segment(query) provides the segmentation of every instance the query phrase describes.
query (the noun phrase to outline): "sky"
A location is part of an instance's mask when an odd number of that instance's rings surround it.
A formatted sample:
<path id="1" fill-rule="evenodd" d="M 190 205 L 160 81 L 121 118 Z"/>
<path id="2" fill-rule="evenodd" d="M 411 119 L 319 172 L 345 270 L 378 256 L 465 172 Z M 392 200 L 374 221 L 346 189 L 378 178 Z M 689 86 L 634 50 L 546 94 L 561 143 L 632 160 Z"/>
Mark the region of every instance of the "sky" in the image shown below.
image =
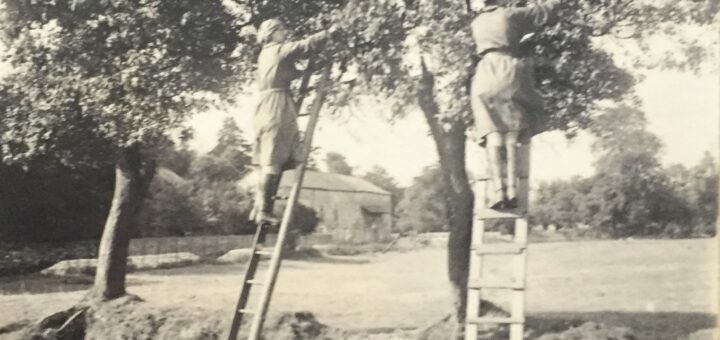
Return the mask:
<path id="1" fill-rule="evenodd" d="M 720 138 L 720 82 L 716 74 L 697 75 L 670 71 L 648 73 L 636 89 L 643 102 L 642 108 L 648 117 L 648 129 L 660 137 L 664 144 L 661 159 L 665 165 L 677 163 L 692 166 L 700 160 L 706 150 L 717 157 Z M 437 163 L 437 153 L 426 122 L 420 112 L 409 113 L 407 117 L 390 124 L 383 113 L 372 107 L 367 107 L 338 118 L 321 116 L 313 145 L 319 147 L 321 154 L 317 159 L 322 160 L 325 152 L 338 152 L 344 155 L 357 174 L 361 174 L 377 165 L 384 167 L 402 185 L 410 185 L 414 177 L 419 175 L 424 167 Z M 591 135 L 581 134 L 569 142 L 559 131 L 539 134 L 533 140 L 531 182 L 592 175 L 594 158 L 590 151 Z M 246 103 L 228 111 L 215 111 L 196 116 L 191 123 L 196 132 L 191 147 L 200 152 L 209 151 L 215 144 L 218 131 L 225 117 L 233 117 L 248 136 L 252 136 L 250 98 Z M 470 167 L 483 159 L 482 150 L 468 144 L 467 159 Z M 300 120 L 300 127 L 304 129 L 305 120 Z"/>

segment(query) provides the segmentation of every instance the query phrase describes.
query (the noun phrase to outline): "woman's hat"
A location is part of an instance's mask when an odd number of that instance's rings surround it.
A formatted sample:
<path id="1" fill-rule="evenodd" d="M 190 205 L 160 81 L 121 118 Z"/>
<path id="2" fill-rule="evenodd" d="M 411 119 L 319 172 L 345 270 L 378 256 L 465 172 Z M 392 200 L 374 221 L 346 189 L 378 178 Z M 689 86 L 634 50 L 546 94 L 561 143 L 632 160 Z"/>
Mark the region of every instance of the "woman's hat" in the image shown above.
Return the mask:
<path id="1" fill-rule="evenodd" d="M 271 37 L 273 33 L 279 29 L 283 24 L 279 19 L 273 18 L 265 21 L 259 26 L 257 34 L 257 41 L 261 44 L 265 44 L 269 42 Z"/>

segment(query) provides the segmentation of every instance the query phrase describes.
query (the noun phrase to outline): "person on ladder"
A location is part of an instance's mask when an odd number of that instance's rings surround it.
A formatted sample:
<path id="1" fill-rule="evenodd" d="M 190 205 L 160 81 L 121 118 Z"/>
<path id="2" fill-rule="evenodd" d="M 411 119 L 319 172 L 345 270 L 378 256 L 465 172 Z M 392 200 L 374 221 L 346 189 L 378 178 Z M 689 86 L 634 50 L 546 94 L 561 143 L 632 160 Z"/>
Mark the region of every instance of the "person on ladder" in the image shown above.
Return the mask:
<path id="1" fill-rule="evenodd" d="M 295 67 L 295 61 L 319 50 L 327 39 L 339 29 L 334 25 L 328 30 L 319 32 L 299 41 L 289 41 L 290 32 L 281 20 L 273 18 L 265 21 L 258 28 L 257 39 L 262 48 L 258 58 L 257 82 L 259 96 L 253 119 L 255 138 L 253 149 L 253 161 L 258 179 L 256 190 L 255 204 L 249 218 L 259 224 L 278 224 L 279 220 L 273 213 L 274 198 L 277 193 L 282 171 L 293 168 L 300 162 L 302 153 L 297 122 L 298 109 L 290 91 L 290 82 L 302 75 Z"/>
<path id="2" fill-rule="evenodd" d="M 514 7 L 511 0 L 484 0 L 485 5 L 473 21 L 471 27 L 479 59 L 470 86 L 470 100 L 475 122 L 475 131 L 481 146 L 485 146 L 493 190 L 489 194 L 490 202 L 488 206 L 492 209 L 513 209 L 518 207 L 518 173 L 518 143 L 527 144 L 532 136 L 544 130 L 543 100 L 534 87 L 533 60 L 529 57 L 524 58 L 520 55 L 522 38 L 539 30 L 542 26 L 555 20 L 555 14 L 562 0 L 551 0 L 541 4 L 523 7 Z"/>

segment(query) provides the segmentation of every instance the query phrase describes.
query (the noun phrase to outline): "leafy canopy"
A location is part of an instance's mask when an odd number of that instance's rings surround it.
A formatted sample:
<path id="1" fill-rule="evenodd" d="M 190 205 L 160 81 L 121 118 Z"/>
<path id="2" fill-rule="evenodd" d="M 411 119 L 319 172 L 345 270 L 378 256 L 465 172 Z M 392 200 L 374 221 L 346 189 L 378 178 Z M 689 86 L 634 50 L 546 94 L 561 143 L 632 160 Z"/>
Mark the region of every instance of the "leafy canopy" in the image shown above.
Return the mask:
<path id="1" fill-rule="evenodd" d="M 139 143 L 156 142 L 168 136 L 169 132 L 182 126 L 192 112 L 202 109 L 212 98 L 202 93 L 212 92 L 228 96 L 244 74 L 237 70 L 237 48 L 242 45 L 234 24 L 235 19 L 218 0 L 203 1 L 179 0 L 106 0 L 92 1 L 70 0 L 4 0 L 5 15 L 1 23 L 8 50 L 4 58 L 14 69 L 0 84 L 0 113 L 5 123 L 2 128 L 3 155 L 8 160 L 23 160 L 44 153 L 75 147 L 77 140 L 91 144 L 101 141 L 117 148 Z"/>
<path id="2" fill-rule="evenodd" d="M 345 175 L 352 175 L 353 171 L 353 167 L 349 165 L 346 157 L 341 154 L 334 152 L 328 152 L 325 157 L 325 161 L 328 172 L 340 174 Z"/>

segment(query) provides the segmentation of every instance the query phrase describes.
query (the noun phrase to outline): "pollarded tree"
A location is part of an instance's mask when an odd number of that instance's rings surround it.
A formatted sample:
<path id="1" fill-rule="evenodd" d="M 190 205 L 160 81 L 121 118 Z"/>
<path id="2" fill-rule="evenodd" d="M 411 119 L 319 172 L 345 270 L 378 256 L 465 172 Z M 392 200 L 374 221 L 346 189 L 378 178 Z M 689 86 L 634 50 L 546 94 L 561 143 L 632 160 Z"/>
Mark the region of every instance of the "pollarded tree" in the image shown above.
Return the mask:
<path id="1" fill-rule="evenodd" d="M 89 297 L 98 300 L 112 299 L 124 295 L 129 238 L 134 229 L 146 189 L 153 172 L 152 160 L 146 157 L 156 144 L 167 139 L 172 131 L 180 128 L 190 115 L 207 104 L 211 92 L 227 95 L 243 74 L 236 69 L 242 68 L 243 54 L 249 52 L 236 28 L 234 18 L 219 0 L 202 1 L 178 0 L 115 0 L 111 1 L 53 0 L 28 1 L 20 0 L 4 0 L 3 37 L 9 49 L 5 58 L 14 71 L 0 82 L 0 110 L 4 161 L 22 163 L 45 153 L 71 153 L 75 148 L 109 144 L 115 160 L 115 191 L 101 240 L 98 267 L 93 288 Z"/>

